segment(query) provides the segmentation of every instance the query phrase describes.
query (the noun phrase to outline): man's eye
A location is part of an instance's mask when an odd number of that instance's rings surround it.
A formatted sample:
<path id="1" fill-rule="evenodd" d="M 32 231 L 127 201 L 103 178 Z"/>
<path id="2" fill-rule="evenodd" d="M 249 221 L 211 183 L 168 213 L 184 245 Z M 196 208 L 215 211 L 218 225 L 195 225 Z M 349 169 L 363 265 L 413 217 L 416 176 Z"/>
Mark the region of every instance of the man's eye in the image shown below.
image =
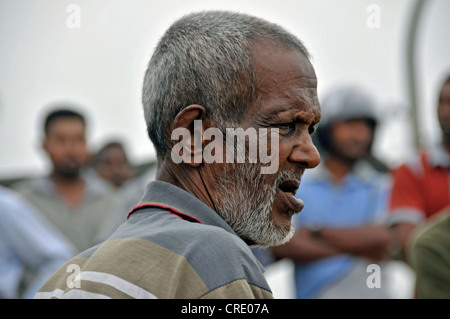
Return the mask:
<path id="1" fill-rule="evenodd" d="M 277 124 L 276 127 L 277 127 L 281 130 L 285 131 L 286 132 L 290 132 L 295 130 L 295 122 L 293 122 L 289 123 Z"/>
<path id="2" fill-rule="evenodd" d="M 315 131 L 316 133 L 317 127 L 316 125 L 311 125 L 308 129 L 308 131 L 310 135 L 314 135 Z"/>

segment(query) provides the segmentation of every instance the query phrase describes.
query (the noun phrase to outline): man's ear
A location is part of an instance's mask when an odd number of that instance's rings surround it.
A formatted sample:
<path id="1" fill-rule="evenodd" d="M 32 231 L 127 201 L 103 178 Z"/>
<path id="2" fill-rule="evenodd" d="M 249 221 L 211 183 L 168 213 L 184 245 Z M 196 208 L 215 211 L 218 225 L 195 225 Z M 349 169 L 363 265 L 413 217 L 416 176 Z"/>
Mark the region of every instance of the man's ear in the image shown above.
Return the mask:
<path id="1" fill-rule="evenodd" d="M 196 167 L 201 165 L 204 139 L 203 139 L 205 127 L 203 121 L 206 115 L 206 109 L 200 105 L 194 104 L 188 106 L 178 113 L 173 122 L 170 134 L 172 143 L 176 143 L 173 147 L 171 153 L 172 161 L 179 163 L 175 157 L 182 160 L 185 163 L 191 166 Z"/>

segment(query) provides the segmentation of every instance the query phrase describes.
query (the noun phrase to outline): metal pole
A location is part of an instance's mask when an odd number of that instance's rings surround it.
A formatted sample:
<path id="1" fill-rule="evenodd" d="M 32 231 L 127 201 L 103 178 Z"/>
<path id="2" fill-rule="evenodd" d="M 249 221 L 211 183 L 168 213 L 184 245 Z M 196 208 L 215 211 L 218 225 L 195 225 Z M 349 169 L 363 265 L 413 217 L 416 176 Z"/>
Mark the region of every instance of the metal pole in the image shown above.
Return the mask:
<path id="1" fill-rule="evenodd" d="M 418 105 L 417 74 L 415 65 L 416 57 L 416 48 L 417 32 L 421 16 L 425 3 L 429 3 L 431 0 L 416 0 L 414 4 L 413 3 L 412 13 L 408 22 L 407 28 L 406 51 L 406 75 L 408 95 L 410 99 L 411 115 L 413 127 L 414 147 L 415 145 L 416 151 L 420 146 L 420 139 L 419 132 L 420 134 Z"/>

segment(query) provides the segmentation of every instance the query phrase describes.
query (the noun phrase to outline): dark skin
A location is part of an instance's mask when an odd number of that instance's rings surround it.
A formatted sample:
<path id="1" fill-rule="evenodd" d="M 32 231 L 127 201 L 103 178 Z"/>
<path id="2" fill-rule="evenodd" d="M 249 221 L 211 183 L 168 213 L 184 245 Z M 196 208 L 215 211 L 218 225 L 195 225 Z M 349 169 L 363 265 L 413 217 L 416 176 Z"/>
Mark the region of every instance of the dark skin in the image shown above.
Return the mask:
<path id="1" fill-rule="evenodd" d="M 441 128 L 444 144 L 448 153 L 450 154 L 450 82 L 446 82 L 441 89 L 439 97 L 438 106 L 437 110 L 439 123 Z"/>
<path id="2" fill-rule="evenodd" d="M 307 58 L 297 50 L 287 48 L 279 44 L 275 46 L 271 43 L 258 42 L 253 44 L 254 62 L 255 72 L 258 78 L 259 99 L 247 109 L 238 127 L 246 129 L 250 127 L 258 128 L 278 128 L 280 135 L 278 150 L 270 150 L 279 155 L 279 170 L 290 170 L 300 177 L 306 169 L 316 167 L 320 161 L 319 154 L 311 139 L 311 135 L 320 119 L 320 108 L 317 96 L 317 81 L 313 67 Z M 175 164 L 171 161 L 169 152 L 165 159 L 160 159 L 157 179 L 177 185 L 201 200 L 214 210 L 217 202 L 221 195 L 215 188 L 215 179 L 223 173 L 223 168 L 226 163 L 195 163 L 192 159 L 190 163 L 180 164 Z M 209 119 L 205 108 L 200 105 L 190 105 L 182 110 L 176 117 L 170 129 L 183 128 L 189 129 L 193 137 L 194 120 L 202 119 L 202 134 L 208 127 L 217 127 L 217 123 Z M 282 194 L 278 193 L 272 206 L 272 217 L 274 224 L 278 227 L 290 227 L 292 214 L 288 214 L 288 206 Z M 186 142 L 191 152 L 191 158 L 197 152 L 201 152 L 207 142 L 202 137 L 202 144 L 201 149 L 196 149 L 192 139 Z M 265 180 L 271 186 L 279 174 L 266 175 Z M 169 143 L 169 150 L 174 145 Z"/>
<path id="3" fill-rule="evenodd" d="M 118 188 L 134 176 L 134 171 L 132 165 L 128 161 L 125 151 L 121 146 L 117 145 L 113 145 L 108 147 L 99 155 L 95 166 L 94 166 L 99 176 L 104 179 L 108 181 Z"/>
<path id="4" fill-rule="evenodd" d="M 340 182 L 351 170 L 358 160 L 366 157 L 369 152 L 369 147 L 373 138 L 373 130 L 367 120 L 363 119 L 354 119 L 334 124 L 331 129 L 331 134 L 333 137 L 332 150 L 326 160 L 326 165 L 336 182 Z"/>
<path id="5" fill-rule="evenodd" d="M 450 155 L 450 83 L 448 80 L 442 87 L 439 94 L 439 98 L 438 102 L 437 111 L 438 118 L 442 133 L 442 139 L 444 147 Z M 403 259 L 408 249 L 411 236 L 417 225 L 412 223 L 403 222 L 395 225 L 393 227 L 397 240 L 400 244 L 403 256 Z"/>
<path id="6" fill-rule="evenodd" d="M 76 118 L 61 118 L 55 120 L 49 127 L 46 133 L 43 143 L 43 148 L 48 155 L 53 165 L 53 169 L 50 177 L 54 184 L 57 190 L 61 195 L 63 199 L 70 208 L 75 208 L 82 202 L 85 184 L 80 175 L 80 170 L 87 160 L 89 156 L 85 137 L 85 126 L 83 122 Z"/>
<path id="7" fill-rule="evenodd" d="M 388 246 L 392 239 L 392 235 L 385 225 L 369 225 L 360 227 L 346 228 L 322 228 L 320 237 L 314 237 L 308 229 L 299 229 L 290 242 L 284 245 L 271 248 L 274 255 L 280 258 L 289 258 L 299 262 L 308 262 L 344 253 L 357 255 L 375 261 L 381 261 L 388 258 Z M 339 184 L 350 171 L 358 160 L 366 156 L 373 137 L 373 130 L 365 119 L 355 119 L 343 122 L 332 125 L 331 132 L 333 146 L 325 160 L 325 164 L 333 179 L 334 183 Z"/>

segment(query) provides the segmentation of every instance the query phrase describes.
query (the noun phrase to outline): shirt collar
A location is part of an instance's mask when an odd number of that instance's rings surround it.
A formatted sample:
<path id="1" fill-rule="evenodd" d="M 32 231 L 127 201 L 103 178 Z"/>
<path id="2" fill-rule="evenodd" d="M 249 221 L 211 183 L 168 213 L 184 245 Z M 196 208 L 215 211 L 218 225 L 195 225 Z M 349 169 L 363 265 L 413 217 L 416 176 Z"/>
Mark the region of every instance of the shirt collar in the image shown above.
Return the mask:
<path id="1" fill-rule="evenodd" d="M 167 207 L 168 209 L 172 208 L 175 212 L 180 212 L 184 215 L 205 224 L 219 227 L 235 235 L 237 235 L 230 226 L 213 210 L 203 202 L 196 197 L 181 188 L 169 183 L 157 180 L 154 180 L 148 184 L 141 200 L 136 208 L 140 206 L 153 205 L 157 207 Z"/>

